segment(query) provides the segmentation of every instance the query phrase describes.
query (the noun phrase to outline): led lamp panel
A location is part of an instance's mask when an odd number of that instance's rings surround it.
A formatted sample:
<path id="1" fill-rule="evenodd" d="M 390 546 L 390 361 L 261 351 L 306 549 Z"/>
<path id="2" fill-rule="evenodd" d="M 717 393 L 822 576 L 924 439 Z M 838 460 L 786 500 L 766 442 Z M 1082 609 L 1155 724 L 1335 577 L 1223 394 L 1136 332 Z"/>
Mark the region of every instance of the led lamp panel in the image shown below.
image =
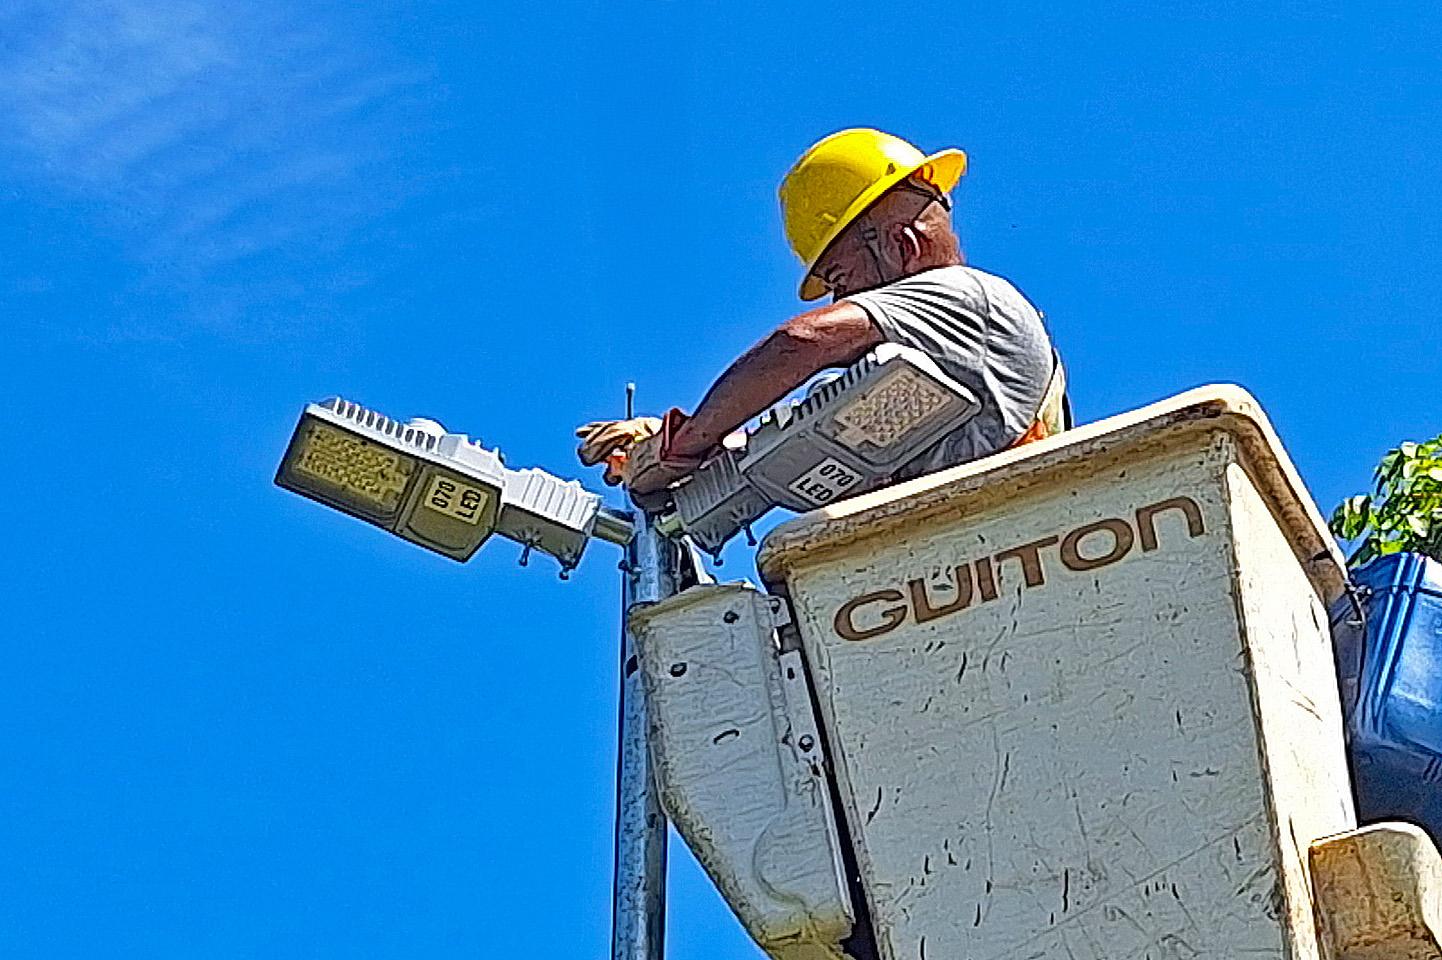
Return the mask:
<path id="1" fill-rule="evenodd" d="M 394 519 L 398 514 L 408 488 L 417 471 L 418 460 L 380 442 L 356 434 L 318 418 L 304 417 L 296 434 L 281 474 L 292 476 L 292 483 L 284 485 L 348 512 L 379 523 Z"/>
<path id="2" fill-rule="evenodd" d="M 881 374 L 876 384 L 866 388 L 833 415 L 828 433 L 835 442 L 871 462 L 884 463 L 893 458 L 890 452 L 932 421 L 950 412 L 955 420 L 958 411 L 954 408 L 967 405 L 969 401 L 916 369 L 900 366 Z"/>

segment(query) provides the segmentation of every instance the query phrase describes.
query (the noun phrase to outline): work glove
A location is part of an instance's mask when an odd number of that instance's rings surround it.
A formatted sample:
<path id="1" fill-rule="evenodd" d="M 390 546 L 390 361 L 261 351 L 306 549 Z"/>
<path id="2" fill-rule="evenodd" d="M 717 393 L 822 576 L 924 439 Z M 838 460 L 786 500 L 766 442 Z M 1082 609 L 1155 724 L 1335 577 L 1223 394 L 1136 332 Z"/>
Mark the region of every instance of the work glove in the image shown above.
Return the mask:
<path id="1" fill-rule="evenodd" d="M 584 465 L 591 466 L 605 461 L 607 466 L 604 481 L 611 485 L 623 482 L 623 467 L 628 452 L 637 444 L 657 434 L 662 429 L 663 421 L 653 417 L 634 417 L 629 419 L 609 421 L 594 421 L 577 428 L 576 434 L 580 441 L 576 454 Z"/>
<path id="2" fill-rule="evenodd" d="M 581 440 L 577 454 L 584 464 L 591 465 L 606 461 L 605 481 L 612 485 L 624 483 L 634 498 L 639 495 L 649 503 L 656 499 L 645 495 L 658 493 L 694 470 L 702 461 L 703 457 L 679 457 L 670 450 L 677 429 L 688 419 L 679 409 L 671 409 L 663 419 L 641 417 L 625 420 L 592 422 L 577 429 L 577 435 Z"/>

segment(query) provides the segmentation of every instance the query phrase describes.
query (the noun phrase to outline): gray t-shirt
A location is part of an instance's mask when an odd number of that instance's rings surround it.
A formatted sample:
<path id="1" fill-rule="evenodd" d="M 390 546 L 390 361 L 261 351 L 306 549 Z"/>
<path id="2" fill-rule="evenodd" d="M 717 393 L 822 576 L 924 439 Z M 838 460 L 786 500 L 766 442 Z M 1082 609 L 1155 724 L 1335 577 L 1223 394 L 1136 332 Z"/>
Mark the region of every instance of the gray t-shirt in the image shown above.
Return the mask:
<path id="1" fill-rule="evenodd" d="M 972 390 L 981 402 L 981 409 L 973 418 L 899 473 L 900 478 L 917 476 L 1006 449 L 1028 431 L 1037 414 L 1053 370 L 1055 353 L 1038 311 L 1008 280 L 970 267 L 958 265 L 931 269 L 874 289 L 843 298 L 865 309 L 886 340 L 919 349 L 933 358 L 945 372 Z"/>

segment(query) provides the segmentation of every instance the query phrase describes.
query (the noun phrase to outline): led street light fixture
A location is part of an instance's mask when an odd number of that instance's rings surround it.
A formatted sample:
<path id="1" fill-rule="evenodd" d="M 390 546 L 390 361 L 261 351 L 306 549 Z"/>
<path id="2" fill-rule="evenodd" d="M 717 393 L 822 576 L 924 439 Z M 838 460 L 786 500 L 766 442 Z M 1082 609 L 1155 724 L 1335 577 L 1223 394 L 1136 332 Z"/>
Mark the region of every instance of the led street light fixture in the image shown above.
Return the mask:
<path id="1" fill-rule="evenodd" d="M 621 543 L 630 531 L 609 517 L 597 532 L 601 498 L 572 481 L 565 481 L 535 469 L 508 470 L 499 452 L 486 449 L 463 434 L 447 433 L 437 422 L 419 419 L 403 424 L 352 402 L 337 398 L 306 406 L 276 476 L 276 484 L 371 523 L 412 542 L 458 561 L 467 561 L 494 532 L 524 545 L 528 556 L 532 548 L 555 556 L 566 570 L 575 567 L 594 531 Z"/>
<path id="2" fill-rule="evenodd" d="M 713 552 L 775 505 L 802 512 L 886 483 L 897 471 L 974 417 L 981 407 L 973 391 L 944 373 L 932 359 L 914 348 L 884 343 L 836 376 L 813 387 L 802 400 L 772 408 L 747 435 L 743 450 L 728 450 L 707 462 L 674 492 L 677 522 L 703 549 Z"/>

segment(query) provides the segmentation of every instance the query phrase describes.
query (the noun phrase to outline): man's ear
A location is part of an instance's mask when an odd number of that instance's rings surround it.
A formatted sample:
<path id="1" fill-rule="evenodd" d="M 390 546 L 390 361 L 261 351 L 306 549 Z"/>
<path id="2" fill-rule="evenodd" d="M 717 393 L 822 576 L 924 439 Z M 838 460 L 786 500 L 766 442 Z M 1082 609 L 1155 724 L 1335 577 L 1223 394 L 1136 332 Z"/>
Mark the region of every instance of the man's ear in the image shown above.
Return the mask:
<path id="1" fill-rule="evenodd" d="M 925 236 L 913 225 L 905 224 L 899 224 L 894 236 L 900 250 L 903 268 L 908 266 L 922 257 L 927 243 Z"/>

